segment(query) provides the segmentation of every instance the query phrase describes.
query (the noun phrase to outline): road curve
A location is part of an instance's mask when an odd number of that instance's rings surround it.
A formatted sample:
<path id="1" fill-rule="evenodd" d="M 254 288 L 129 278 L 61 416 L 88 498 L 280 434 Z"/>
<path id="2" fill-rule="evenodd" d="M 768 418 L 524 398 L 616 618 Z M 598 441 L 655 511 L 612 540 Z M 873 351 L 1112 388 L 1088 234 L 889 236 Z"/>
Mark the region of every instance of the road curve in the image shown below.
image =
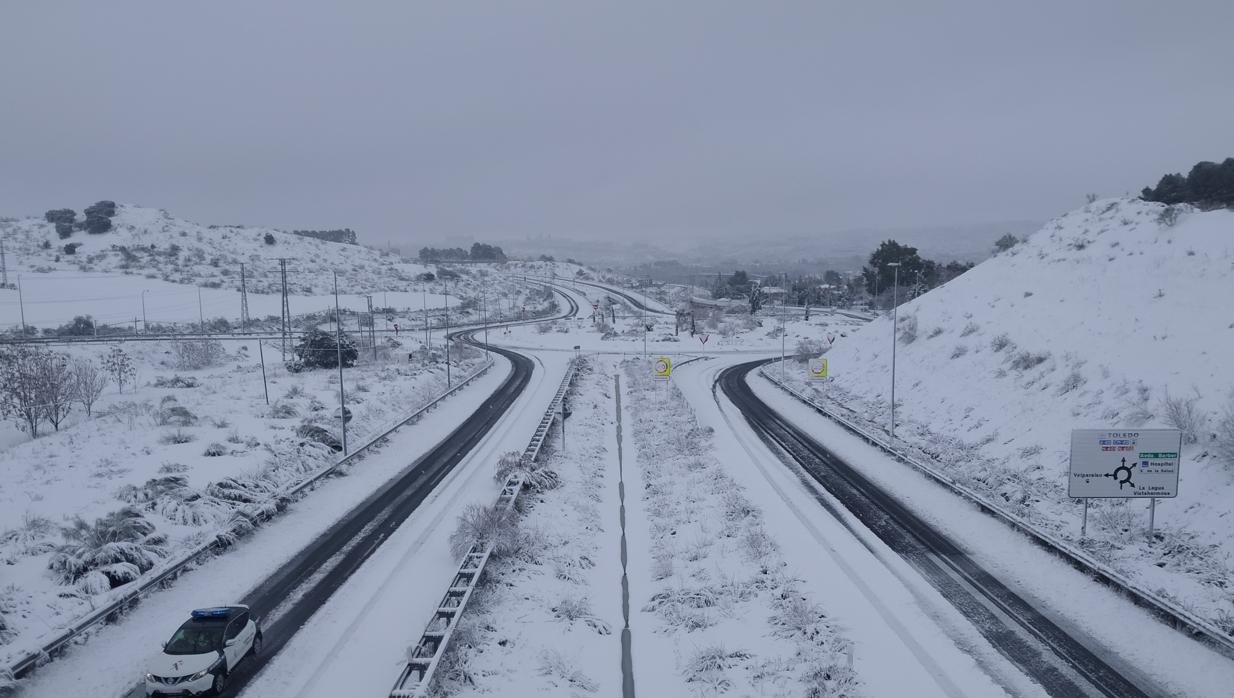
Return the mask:
<path id="1" fill-rule="evenodd" d="M 715 384 L 730 400 L 761 439 L 777 452 L 781 450 L 793 458 L 809 476 L 890 548 L 908 562 L 1004 656 L 1052 696 L 1106 696 L 1112 698 L 1141 698 L 1150 695 L 980 566 L 951 539 L 909 510 L 906 506 L 776 412 L 754 394 L 747 382 L 747 375 L 767 359 L 734 365 L 720 373 Z M 815 499 L 844 525 L 849 525 L 831 500 L 819 495 Z"/>
<path id="2" fill-rule="evenodd" d="M 629 293 L 625 291 L 591 282 L 579 280 L 563 281 L 556 282 L 559 284 L 567 284 L 573 282 L 595 288 L 620 297 L 637 310 L 644 310 L 649 313 L 661 315 L 672 316 L 673 313 L 652 308 L 644 304 Z"/>
<path id="3" fill-rule="evenodd" d="M 308 620 L 418 507 L 437 485 L 497 423 L 527 386 L 535 367 L 532 359 L 516 352 L 492 346 L 488 350 L 508 359 L 512 365 L 512 372 L 488 400 L 436 446 L 363 501 L 298 553 L 285 565 L 255 587 L 240 601 L 251 607 L 260 619 L 276 608 L 282 609 L 279 617 L 263 626 L 264 647 L 261 656 L 243 661 L 229 677 L 227 695 L 237 695 Z M 569 309 L 562 317 L 573 317 L 578 312 L 578 304 L 566 294 L 557 291 L 567 302 Z M 125 694 L 125 698 L 144 698 L 144 686 L 139 684 Z M 470 342 L 475 329 L 452 332 Z M 527 324 L 554 318 L 506 323 Z"/>

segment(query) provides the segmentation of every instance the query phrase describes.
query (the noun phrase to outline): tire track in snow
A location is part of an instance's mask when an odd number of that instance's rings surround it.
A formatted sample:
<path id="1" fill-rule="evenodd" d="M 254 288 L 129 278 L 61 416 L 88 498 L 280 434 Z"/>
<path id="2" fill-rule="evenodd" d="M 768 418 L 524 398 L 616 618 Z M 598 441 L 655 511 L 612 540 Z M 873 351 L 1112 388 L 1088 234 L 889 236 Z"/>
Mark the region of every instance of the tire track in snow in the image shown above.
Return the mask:
<path id="1" fill-rule="evenodd" d="M 621 534 L 620 543 L 622 602 L 622 608 L 624 624 L 621 636 L 622 656 L 621 661 L 623 698 L 635 698 L 632 658 L 632 639 L 630 625 L 630 615 L 626 519 L 624 474 L 623 463 L 622 415 L 620 375 L 614 373 L 614 391 L 615 399 L 619 502 Z"/>

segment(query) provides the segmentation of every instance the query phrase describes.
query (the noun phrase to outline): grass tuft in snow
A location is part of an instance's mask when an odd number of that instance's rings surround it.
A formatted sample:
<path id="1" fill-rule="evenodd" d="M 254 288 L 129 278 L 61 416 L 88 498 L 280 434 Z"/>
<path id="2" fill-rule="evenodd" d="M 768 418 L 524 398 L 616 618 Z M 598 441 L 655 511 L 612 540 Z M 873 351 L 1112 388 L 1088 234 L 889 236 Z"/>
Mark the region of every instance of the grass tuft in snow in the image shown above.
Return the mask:
<path id="1" fill-rule="evenodd" d="M 493 556 L 500 556 L 508 554 L 518 548 L 518 520 L 515 512 L 504 510 L 495 505 L 471 504 L 459 515 L 457 524 L 449 539 L 451 551 L 456 559 L 461 559 L 475 545 L 493 544 Z"/>
<path id="2" fill-rule="evenodd" d="M 590 693 L 598 692 L 599 686 L 596 682 L 575 666 L 579 663 L 566 657 L 563 653 L 553 650 L 546 650 L 541 657 L 539 667 L 539 674 L 550 679 L 559 679 L 565 681 L 570 687 Z"/>
<path id="3" fill-rule="evenodd" d="M 1172 427 L 1181 431 L 1184 444 L 1193 444 L 1197 443 L 1206 418 L 1197 406 L 1199 395 L 1189 398 L 1172 397 L 1167 390 L 1162 399 L 1161 411 L 1166 422 Z"/>

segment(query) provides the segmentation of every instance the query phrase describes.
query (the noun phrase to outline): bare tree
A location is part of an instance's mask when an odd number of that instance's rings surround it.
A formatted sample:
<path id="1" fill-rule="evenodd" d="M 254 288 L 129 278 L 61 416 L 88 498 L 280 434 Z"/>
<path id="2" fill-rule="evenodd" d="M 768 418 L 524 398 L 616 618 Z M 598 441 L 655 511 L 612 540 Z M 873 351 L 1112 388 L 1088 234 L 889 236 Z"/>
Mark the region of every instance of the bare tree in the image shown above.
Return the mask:
<path id="1" fill-rule="evenodd" d="M 47 420 L 57 432 L 60 425 L 69 414 L 76 396 L 75 385 L 67 355 L 52 352 L 36 352 L 36 368 L 42 407 Z"/>
<path id="2" fill-rule="evenodd" d="M 87 359 L 81 359 L 73 362 L 72 369 L 75 398 L 86 411 L 88 416 L 92 416 L 92 407 L 100 396 L 109 382 L 108 376 L 97 364 Z"/>
<path id="3" fill-rule="evenodd" d="M 103 360 L 103 367 L 108 372 L 118 385 L 118 389 L 122 394 L 124 382 L 135 379 L 135 369 L 129 355 L 117 346 L 113 346 L 105 356 Z"/>
<path id="4" fill-rule="evenodd" d="M 44 418 L 37 373 L 34 369 L 34 360 L 35 350 L 28 347 L 16 346 L 0 350 L 0 415 L 14 419 L 20 429 L 30 434 L 32 438 L 37 438 L 39 426 Z"/>

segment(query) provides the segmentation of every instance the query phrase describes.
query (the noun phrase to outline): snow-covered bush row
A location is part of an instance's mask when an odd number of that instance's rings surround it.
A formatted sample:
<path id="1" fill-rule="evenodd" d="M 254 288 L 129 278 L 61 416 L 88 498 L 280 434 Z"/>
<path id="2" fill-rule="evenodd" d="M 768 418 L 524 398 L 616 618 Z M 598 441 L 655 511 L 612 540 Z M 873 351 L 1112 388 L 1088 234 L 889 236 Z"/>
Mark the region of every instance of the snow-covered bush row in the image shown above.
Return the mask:
<path id="1" fill-rule="evenodd" d="M 913 456 L 930 461 L 957 481 L 1033 523 L 1085 549 L 1145 587 L 1162 592 L 1217 623 L 1234 609 L 1234 530 L 1228 523 L 1234 500 L 1234 363 L 1234 309 L 1225 299 L 1234 281 L 1233 211 L 1174 211 L 1164 223 L 1162 204 L 1117 199 L 1096 202 L 1048 223 L 1037 233 L 949 283 L 901 306 L 900 318 L 915 317 L 933 340 L 898 345 L 896 434 Z M 1155 540 L 1146 541 L 1147 502 L 1092 501 L 1088 541 L 1079 541 L 1082 501 L 1068 499 L 1065 485 L 1072 428 L 1179 428 L 1184 441 L 1178 498 L 1157 501 Z M 891 370 L 890 319 L 883 317 L 837 341 L 828 354 L 832 378 L 825 384 L 810 383 L 803 369 L 788 370 L 794 386 L 877 431 L 887 429 Z"/>
<path id="2" fill-rule="evenodd" d="M 606 531 L 600 509 L 610 454 L 604 438 L 611 435 L 613 408 L 610 391 L 604 391 L 612 376 L 595 372 L 583 364 L 570 397 L 571 409 L 568 457 L 560 452 L 559 433 L 554 429 L 535 464 L 520 463 L 517 453 L 504 455 L 495 466 L 495 478 L 504 481 L 506 475 L 519 470 L 541 476 L 541 484 L 530 485 L 518 501 L 516 550 L 491 559 L 481 582 L 459 624 L 436 676 L 434 696 L 529 695 L 547 691 L 565 694 L 615 694 L 620 692 L 620 674 L 613 669 L 614 658 L 621 653 L 611 626 L 620 619 L 619 600 L 614 595 L 619 573 L 597 565 Z M 456 534 L 492 519 L 488 513 L 467 511 Z M 616 556 L 612 538 L 603 548 Z M 468 544 L 478 536 L 470 533 L 464 536 Z"/>
<path id="3" fill-rule="evenodd" d="M 666 694 L 681 695 L 722 693 L 827 696 L 852 696 L 860 694 L 860 681 L 847 663 L 848 642 L 790 573 L 778 545 L 765 531 L 760 510 L 745 497 L 740 486 L 726 473 L 713 452 L 713 436 L 710 428 L 700 428 L 686 399 L 673 383 L 652 381 L 643 362 L 625 362 L 629 404 L 640 406 L 628 412 L 633 421 L 625 427 L 636 449 L 654 563 L 651 575 L 653 592 L 639 604 L 648 618 L 640 625 L 674 637 L 674 645 L 695 649 L 676 658 L 676 670 L 682 681 L 680 688 L 662 687 Z"/>

